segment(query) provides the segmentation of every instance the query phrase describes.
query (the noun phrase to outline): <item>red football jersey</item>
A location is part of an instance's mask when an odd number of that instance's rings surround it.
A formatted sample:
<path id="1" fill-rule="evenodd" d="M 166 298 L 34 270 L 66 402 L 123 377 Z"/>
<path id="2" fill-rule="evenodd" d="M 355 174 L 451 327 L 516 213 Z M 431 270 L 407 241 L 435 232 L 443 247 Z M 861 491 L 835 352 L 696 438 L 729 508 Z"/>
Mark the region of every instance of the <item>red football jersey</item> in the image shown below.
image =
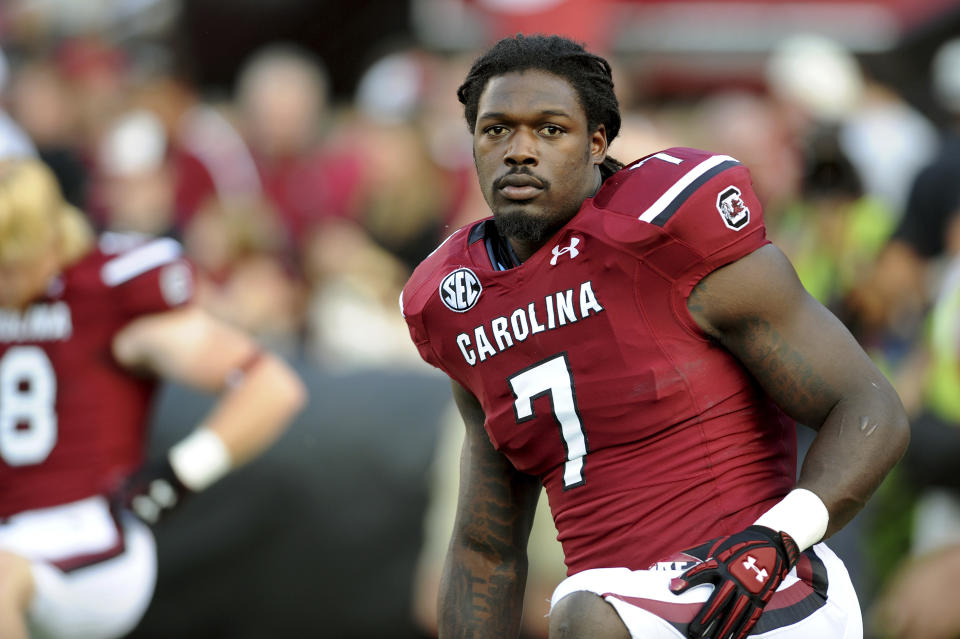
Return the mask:
<path id="1" fill-rule="evenodd" d="M 139 465 L 144 451 L 146 418 L 155 384 L 153 379 L 133 375 L 114 361 L 111 344 L 116 332 L 134 318 L 183 305 L 193 297 L 193 268 L 182 258 L 180 244 L 169 238 L 146 240 L 138 236 L 110 233 L 102 236 L 98 248 L 64 271 L 51 285 L 45 295 L 23 311 L 0 309 L 0 516 L 70 502 L 103 492 L 110 484 Z"/>
<path id="2" fill-rule="evenodd" d="M 748 170 L 731 157 L 676 147 L 639 160 L 608 179 L 572 220 L 522 265 L 501 271 L 493 265 L 485 237 L 486 220 L 456 231 L 415 270 L 401 297 L 401 306 L 421 356 L 476 395 L 484 410 L 486 430 L 494 446 L 521 471 L 539 476 L 545 486 L 570 575 L 588 568 L 622 566 L 640 570 L 679 549 L 743 529 L 788 492 L 795 481 L 796 428 L 767 397 L 735 357 L 704 334 L 687 311 L 686 300 L 694 285 L 708 273 L 767 244 L 761 208 L 752 188 Z"/>

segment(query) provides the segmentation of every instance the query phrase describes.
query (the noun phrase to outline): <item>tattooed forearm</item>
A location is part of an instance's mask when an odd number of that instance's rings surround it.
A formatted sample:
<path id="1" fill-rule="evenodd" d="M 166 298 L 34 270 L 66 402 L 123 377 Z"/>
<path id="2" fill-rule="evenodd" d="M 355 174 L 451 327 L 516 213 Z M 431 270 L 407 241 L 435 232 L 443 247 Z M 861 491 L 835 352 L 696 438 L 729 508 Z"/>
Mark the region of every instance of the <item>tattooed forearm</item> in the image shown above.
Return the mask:
<path id="1" fill-rule="evenodd" d="M 516 637 L 519 633 L 526 568 L 525 564 L 508 564 L 478 568 L 458 550 L 452 547 L 441 585 L 439 637 L 444 638 L 473 638 Z"/>
<path id="2" fill-rule="evenodd" d="M 527 566 L 523 545 L 517 542 L 518 531 L 524 528 L 520 513 L 515 512 L 511 515 L 507 505 L 488 497 L 470 502 L 469 508 L 461 510 L 456 531 L 452 540 L 442 580 L 440 601 L 441 637 L 465 637 L 482 638 L 516 637 L 519 631 Z"/>
<path id="3" fill-rule="evenodd" d="M 508 637 L 517 635 L 522 611 L 522 599 L 526 575 L 526 555 L 517 539 L 517 531 L 521 529 L 520 514 L 495 497 L 498 491 L 491 491 L 488 484 L 469 492 L 470 497 L 460 512 L 448 555 L 441 587 L 440 609 L 442 637 Z"/>
<path id="4" fill-rule="evenodd" d="M 439 637 L 444 638 L 506 638 L 519 636 L 527 568 L 526 547 L 540 486 L 536 478 L 517 472 L 501 454 L 495 451 L 487 438 L 479 415 L 471 416 L 470 405 L 460 407 L 469 428 L 463 459 L 460 491 L 456 520 L 440 586 L 439 609 Z"/>
<path id="5" fill-rule="evenodd" d="M 824 406 L 825 399 L 831 396 L 827 382 L 801 352 L 795 348 L 766 320 L 755 318 L 744 322 L 742 330 L 727 335 L 723 341 L 724 346 L 731 350 L 752 373 L 772 398 L 780 405 L 799 415 L 823 415 L 830 406 Z"/>

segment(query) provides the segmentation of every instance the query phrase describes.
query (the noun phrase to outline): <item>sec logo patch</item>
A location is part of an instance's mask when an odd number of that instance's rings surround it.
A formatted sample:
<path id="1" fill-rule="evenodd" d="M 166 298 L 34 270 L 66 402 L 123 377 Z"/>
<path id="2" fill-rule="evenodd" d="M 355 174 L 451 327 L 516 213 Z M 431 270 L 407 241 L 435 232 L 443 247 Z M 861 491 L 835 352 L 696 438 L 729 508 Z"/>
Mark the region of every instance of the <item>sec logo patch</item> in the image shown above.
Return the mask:
<path id="1" fill-rule="evenodd" d="M 461 313 L 470 310 L 476 303 L 482 291 L 482 287 L 478 278 L 469 268 L 463 267 L 448 274 L 442 281 L 439 288 L 440 297 L 446 307 L 453 311 Z"/>

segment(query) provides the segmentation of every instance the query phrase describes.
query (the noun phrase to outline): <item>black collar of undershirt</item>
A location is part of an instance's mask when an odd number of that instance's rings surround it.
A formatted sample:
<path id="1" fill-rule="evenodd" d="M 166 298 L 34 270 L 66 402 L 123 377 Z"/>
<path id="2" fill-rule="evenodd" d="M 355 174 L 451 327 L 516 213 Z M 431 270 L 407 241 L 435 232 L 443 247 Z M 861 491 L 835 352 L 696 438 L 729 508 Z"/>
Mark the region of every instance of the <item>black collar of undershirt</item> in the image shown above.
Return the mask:
<path id="1" fill-rule="evenodd" d="M 506 270 L 520 265 L 522 261 L 517 256 L 509 241 L 497 232 L 494 220 L 487 220 L 476 225 L 472 230 L 468 239 L 470 244 L 483 240 L 492 267 L 496 270 Z"/>

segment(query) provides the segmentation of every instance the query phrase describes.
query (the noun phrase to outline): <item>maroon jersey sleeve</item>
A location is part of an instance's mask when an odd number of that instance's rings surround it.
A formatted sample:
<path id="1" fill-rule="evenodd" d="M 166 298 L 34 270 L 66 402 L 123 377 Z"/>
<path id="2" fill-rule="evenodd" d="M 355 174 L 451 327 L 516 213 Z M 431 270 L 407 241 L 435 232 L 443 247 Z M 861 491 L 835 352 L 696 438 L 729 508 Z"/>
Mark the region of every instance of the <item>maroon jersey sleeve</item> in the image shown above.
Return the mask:
<path id="1" fill-rule="evenodd" d="M 425 312 L 429 304 L 435 300 L 443 283 L 440 279 L 442 269 L 449 266 L 450 260 L 455 259 L 456 251 L 462 251 L 467 228 L 465 227 L 453 233 L 419 265 L 411 276 L 400 295 L 400 310 L 407 324 L 410 335 L 422 358 L 428 363 L 442 370 L 455 379 L 459 378 L 455 372 L 445 365 L 432 346 L 426 323 L 428 313 Z"/>
<path id="2" fill-rule="evenodd" d="M 143 239 L 135 236 L 106 236 L 100 245 L 105 259 L 99 271 L 103 284 L 114 291 L 112 297 L 115 301 L 119 312 L 131 318 L 142 315 L 161 312 L 185 305 L 193 299 L 195 288 L 193 265 L 183 256 L 181 245 L 175 240 L 168 238 Z"/>
<path id="3" fill-rule="evenodd" d="M 609 180 L 594 200 L 594 206 L 619 214 L 608 225 L 608 233 L 621 247 L 635 255 L 674 284 L 675 305 L 681 320 L 696 330 L 692 319 L 682 309 L 691 290 L 707 274 L 748 254 L 767 243 L 762 207 L 753 189 L 749 170 L 732 157 L 686 148 L 671 148 L 635 162 Z"/>
<path id="4" fill-rule="evenodd" d="M 749 170 L 732 157 L 692 149 L 674 148 L 646 157 L 629 166 L 609 180 L 595 198 L 594 206 L 621 214 L 631 220 L 655 227 L 661 231 L 653 242 L 648 231 L 639 229 L 632 233 L 626 227 L 617 231 L 618 238 L 649 263 L 654 264 L 672 279 L 688 279 L 738 259 L 766 243 L 762 206 L 753 190 Z"/>

